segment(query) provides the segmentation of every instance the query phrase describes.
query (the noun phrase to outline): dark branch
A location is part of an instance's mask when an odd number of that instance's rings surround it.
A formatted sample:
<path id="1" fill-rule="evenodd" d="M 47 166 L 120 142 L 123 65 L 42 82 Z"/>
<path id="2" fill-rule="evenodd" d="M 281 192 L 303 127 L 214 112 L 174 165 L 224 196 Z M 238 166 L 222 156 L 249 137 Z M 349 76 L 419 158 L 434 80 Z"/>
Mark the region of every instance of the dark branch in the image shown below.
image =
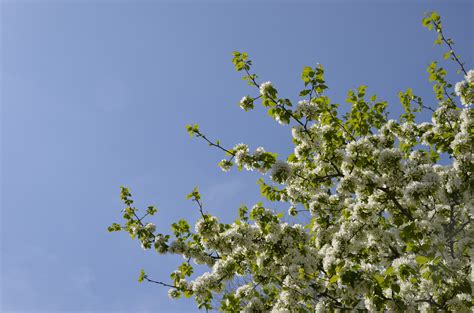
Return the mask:
<path id="1" fill-rule="evenodd" d="M 464 63 L 462 62 L 461 61 L 454 51 L 453 47 L 452 46 L 452 41 L 445 38 L 444 34 L 441 27 L 440 26 L 436 21 L 432 21 L 435 26 L 435 28 L 440 35 L 443 42 L 448 46 L 450 50 L 450 54 L 452 55 L 454 59 L 459 65 L 464 74 L 467 75 L 467 73 L 464 67 Z"/>
<path id="2" fill-rule="evenodd" d="M 157 281 L 150 279 L 146 276 L 144 276 L 143 279 L 144 279 L 148 282 L 158 284 L 166 287 L 173 288 L 177 289 L 177 287 L 166 283 L 160 282 L 162 281 Z"/>
<path id="3" fill-rule="evenodd" d="M 197 130 L 195 130 L 194 133 L 195 133 L 197 137 L 201 137 L 202 138 L 211 146 L 216 147 L 234 157 L 236 155 L 233 152 L 223 147 L 218 143 L 215 143 L 211 141 L 203 134 Z"/>

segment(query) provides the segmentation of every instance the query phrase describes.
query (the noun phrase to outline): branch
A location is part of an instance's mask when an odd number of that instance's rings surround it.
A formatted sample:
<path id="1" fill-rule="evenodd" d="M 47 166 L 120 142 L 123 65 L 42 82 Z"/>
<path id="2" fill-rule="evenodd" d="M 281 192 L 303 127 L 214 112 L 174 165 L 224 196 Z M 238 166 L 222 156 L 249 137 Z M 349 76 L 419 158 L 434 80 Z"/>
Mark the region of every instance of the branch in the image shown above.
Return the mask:
<path id="1" fill-rule="evenodd" d="M 197 137 L 201 137 L 202 138 L 211 146 L 216 147 L 225 152 L 233 156 L 234 158 L 235 154 L 235 153 L 223 147 L 217 142 L 215 143 L 211 141 L 203 134 L 198 130 L 194 130 L 194 134 L 195 133 Z"/>
<path id="2" fill-rule="evenodd" d="M 466 226 L 470 224 L 471 220 L 472 219 L 468 218 L 468 222 L 467 220 L 464 224 L 461 225 L 460 229 L 459 229 L 450 237 L 453 237 L 459 234 Z"/>
<path id="3" fill-rule="evenodd" d="M 340 172 L 336 174 L 330 174 L 323 176 L 318 176 L 310 178 L 305 177 L 295 172 L 294 174 L 298 177 L 302 179 L 304 181 L 309 183 L 314 182 L 318 182 L 323 181 L 337 177 L 343 177 L 343 176 Z"/>
<path id="4" fill-rule="evenodd" d="M 409 99 L 419 105 L 421 108 L 429 110 L 432 112 L 434 112 L 436 111 L 432 108 L 428 106 L 425 106 L 422 102 L 417 100 L 418 99 L 412 98 L 413 99 Z"/>
<path id="5" fill-rule="evenodd" d="M 311 139 L 312 139 L 312 135 L 309 131 L 307 127 L 307 123 L 304 123 L 294 116 L 292 112 L 284 107 L 284 105 L 279 104 L 276 100 L 271 97 L 268 97 L 276 106 L 284 110 L 285 110 L 286 113 L 290 115 L 290 117 L 294 119 L 299 125 L 301 125 L 310 138 Z M 247 75 L 251 80 L 253 85 L 257 88 L 258 88 L 259 90 L 260 86 L 256 81 L 253 75 L 252 76 L 246 67 L 245 71 Z M 254 98 L 256 99 L 260 98 L 258 97 L 259 98 Z"/>
<path id="6" fill-rule="evenodd" d="M 447 91 L 446 87 L 444 86 L 446 85 L 442 85 L 445 96 L 449 99 L 452 104 L 455 105 L 455 102 L 454 101 L 451 97 Z"/>
<path id="7" fill-rule="evenodd" d="M 464 74 L 467 75 L 467 73 L 464 67 L 464 65 L 458 57 L 454 51 L 453 47 L 452 46 L 452 41 L 445 38 L 444 34 L 440 25 L 440 24 L 433 20 L 432 21 L 435 26 L 436 31 L 440 34 L 442 41 L 448 46 L 450 50 L 450 54 L 452 55 L 454 59 L 459 65 Z"/>
<path id="8" fill-rule="evenodd" d="M 341 124 L 339 118 L 338 118 L 332 114 L 331 110 L 328 110 L 328 111 L 333 119 L 333 120 L 337 122 L 338 126 L 348 134 L 353 141 L 356 141 L 356 138 L 345 128 L 343 124 Z"/>
<path id="9" fill-rule="evenodd" d="M 400 211 L 401 213 L 407 217 L 410 221 L 414 221 L 414 219 L 412 215 L 409 210 L 407 210 L 401 206 L 401 205 L 395 197 L 391 190 L 389 188 L 381 187 L 375 187 L 378 189 L 385 192 L 390 200 L 391 200 Z"/>
<path id="10" fill-rule="evenodd" d="M 338 255 L 339 257 L 343 257 L 342 256 L 350 242 L 367 224 L 365 223 L 363 223 L 351 236 L 348 240 L 344 241 L 345 245 L 344 244 L 343 248 Z"/>
<path id="11" fill-rule="evenodd" d="M 144 226 L 142 222 L 142 220 L 146 215 L 141 218 L 139 218 L 137 214 L 135 212 L 135 208 L 132 208 L 133 212 L 134 215 L 137 220 L 141 226 Z"/>
<path id="12" fill-rule="evenodd" d="M 156 281 L 148 278 L 149 277 L 145 275 L 143 278 L 144 279 L 148 282 L 158 284 L 166 287 L 173 288 L 177 289 L 177 287 L 166 283 L 164 283 L 160 281 Z"/>
<path id="13" fill-rule="evenodd" d="M 445 307 L 441 305 L 436 302 L 431 298 L 429 299 L 415 300 L 415 302 L 423 302 L 428 303 L 437 307 L 440 309 L 444 308 Z"/>

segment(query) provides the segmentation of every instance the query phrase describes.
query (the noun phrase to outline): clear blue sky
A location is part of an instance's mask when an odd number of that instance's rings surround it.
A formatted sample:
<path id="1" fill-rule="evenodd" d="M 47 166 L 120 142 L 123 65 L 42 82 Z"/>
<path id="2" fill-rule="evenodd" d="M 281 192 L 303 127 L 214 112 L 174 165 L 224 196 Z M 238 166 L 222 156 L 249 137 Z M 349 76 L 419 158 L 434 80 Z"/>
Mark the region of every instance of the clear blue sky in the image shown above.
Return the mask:
<path id="1" fill-rule="evenodd" d="M 221 153 L 188 136 L 183 126 L 198 122 L 205 133 L 229 146 L 242 142 L 249 143 L 252 149 L 261 145 L 286 157 L 290 144 L 289 130 L 274 123 L 260 108 L 247 114 L 239 109 L 237 101 L 251 91 L 231 66 L 231 51 L 247 51 L 254 61 L 254 68 L 263 80 L 271 80 L 285 96 L 294 100 L 302 85 L 299 77 L 302 66 L 323 63 L 332 97 L 341 103 L 348 89 L 364 84 L 369 86 L 369 92 L 391 101 L 391 112 L 399 112 L 396 93 L 411 86 L 429 104 L 435 104 L 425 69 L 431 60 L 440 59 L 444 50 L 433 46 L 434 35 L 421 27 L 424 11 L 437 10 L 443 18 L 447 34 L 455 39 L 457 50 L 471 69 L 473 58 L 473 2 L 359 1 L 273 2 L 269 1 L 178 3 L 151 1 L 1 1 L 1 307 L 1 312 L 182 312 L 195 311 L 192 301 L 169 301 L 166 288 L 136 282 L 140 268 L 145 268 L 152 278 L 166 281 L 178 258 L 157 256 L 153 251 L 144 251 L 124 233 L 108 234 L 105 227 L 120 219 L 119 186 L 129 185 L 139 207 L 155 203 L 159 209 L 155 222 L 163 229 L 183 216 L 195 221 L 199 212 L 183 197 L 196 185 L 200 186 L 208 212 L 230 219 L 241 202 L 250 205 L 260 200 L 255 174 L 243 172 L 222 173 L 216 164 L 222 157 Z"/>

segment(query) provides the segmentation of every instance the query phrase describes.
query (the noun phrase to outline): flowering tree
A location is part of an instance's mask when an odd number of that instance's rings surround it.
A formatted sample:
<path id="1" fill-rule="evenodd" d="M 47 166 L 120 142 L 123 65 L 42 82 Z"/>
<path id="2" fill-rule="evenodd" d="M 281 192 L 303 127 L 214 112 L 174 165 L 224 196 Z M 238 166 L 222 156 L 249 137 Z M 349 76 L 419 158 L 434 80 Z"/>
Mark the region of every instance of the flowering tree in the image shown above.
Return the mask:
<path id="1" fill-rule="evenodd" d="M 181 254 L 185 260 L 172 274 L 169 282 L 152 280 L 142 269 L 139 279 L 169 287 L 170 298 L 193 297 L 200 309 L 220 309 L 227 312 L 294 312 L 347 310 L 392 311 L 469 311 L 473 306 L 472 296 L 474 240 L 471 222 L 473 218 L 473 128 L 474 70 L 467 71 L 453 48 L 453 41 L 445 37 L 440 18 L 436 13 L 429 13 L 423 20 L 423 26 L 437 31 L 436 44 L 448 46 L 445 58 L 454 60 L 465 79 L 454 87 L 445 80 L 446 71 L 435 62 L 429 64 L 428 71 L 438 103 L 437 107 L 429 107 L 410 89 L 398 95 L 405 112 L 397 120 L 387 119 L 387 102 L 378 100 L 376 96 L 366 97 L 366 86 L 349 91 L 347 100 L 351 107 L 344 116 L 339 116 L 338 107 L 325 94 L 326 84 L 322 65 L 303 68 L 302 77 L 305 87 L 298 95 L 303 98 L 295 107 L 289 99 L 280 97 L 276 88 L 269 82 L 259 83 L 246 53 L 234 52 L 233 62 L 237 71 L 244 72 L 244 79 L 259 91 L 258 96 L 244 96 L 239 105 L 245 111 L 251 110 L 257 101 L 267 108 L 270 116 L 282 125 L 290 125 L 295 149 L 286 159 L 278 159 L 276 154 L 259 147 L 252 153 L 245 143 L 229 148 L 211 140 L 195 125 L 186 126 L 190 135 L 200 138 L 228 156 L 218 164 L 225 172 L 235 166 L 239 169 L 256 170 L 270 179 L 259 179 L 262 196 L 271 201 L 288 203 L 288 220 L 299 214 L 308 214 L 308 224 L 283 223 L 282 216 L 258 203 L 250 209 L 243 206 L 238 209 L 238 218 L 231 224 L 222 223 L 204 209 L 198 189 L 193 190 L 187 197 L 196 203 L 201 216 L 192 228 L 185 219 L 171 225 L 173 235 L 158 233 L 154 224 L 145 222 L 146 217 L 156 214 L 156 208 L 151 205 L 141 217 L 128 189 L 122 186 L 121 197 L 125 205 L 123 224 L 113 223 L 109 231 L 125 231 L 139 240 L 144 249 L 154 248 L 159 254 Z M 432 117 L 432 122 L 418 123 L 415 114 L 425 109 Z M 203 275 L 193 276 L 195 266 L 204 266 L 207 270 Z"/>

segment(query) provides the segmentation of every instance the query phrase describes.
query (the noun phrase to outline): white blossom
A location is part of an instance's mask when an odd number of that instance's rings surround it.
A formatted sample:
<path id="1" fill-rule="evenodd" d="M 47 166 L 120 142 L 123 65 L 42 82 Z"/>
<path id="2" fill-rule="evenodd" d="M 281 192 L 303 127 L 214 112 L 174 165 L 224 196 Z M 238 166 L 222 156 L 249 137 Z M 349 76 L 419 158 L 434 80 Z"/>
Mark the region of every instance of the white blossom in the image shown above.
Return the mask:
<path id="1" fill-rule="evenodd" d="M 174 299 L 178 298 L 180 294 L 178 290 L 174 288 L 172 288 L 168 290 L 168 296 L 170 299 Z"/>
<path id="2" fill-rule="evenodd" d="M 131 216 L 124 228 L 146 248 L 152 247 L 159 253 L 179 254 L 185 260 L 173 275 L 175 288 L 170 289 L 169 298 L 176 298 L 185 290 L 201 305 L 222 299 L 222 306 L 238 306 L 222 310 L 250 312 L 291 312 L 308 311 L 323 312 L 347 305 L 349 311 L 394 312 L 402 310 L 409 312 L 441 310 L 469 313 L 473 306 L 467 280 L 474 280 L 474 244 L 472 222 L 474 211 L 472 167 L 474 163 L 473 112 L 469 106 L 459 109 L 451 100 L 441 100 L 427 122 L 387 120 L 370 108 L 366 111 L 369 117 L 365 120 L 341 118 L 338 112 L 324 108 L 331 102 L 323 95 L 314 102 L 300 101 L 293 112 L 297 118 L 306 116 L 308 123 L 302 125 L 293 120 L 291 130 L 293 146 L 286 161 L 276 159 L 261 146 L 251 152 L 248 145 L 241 143 L 234 146 L 229 160 L 223 160 L 218 164 L 225 172 L 235 163 L 238 167 L 270 174 L 259 181 L 261 193 L 269 202 L 240 207 L 236 218 L 225 223 L 212 214 L 213 207 L 204 209 L 200 201 L 195 223 L 181 225 L 184 230 L 174 230 L 174 235 L 155 234 L 156 226 L 151 223 L 142 224 Z M 455 91 L 463 103 L 472 103 L 474 71 L 470 70 L 463 81 L 456 84 Z M 266 96 L 275 92 L 270 82 L 260 84 L 260 94 Z M 240 105 L 244 110 L 250 108 L 251 97 L 241 98 Z M 366 122 L 371 131 L 356 132 Z M 186 272 L 191 264 L 200 270 Z M 281 122 L 283 117 L 275 116 Z"/>
<path id="3" fill-rule="evenodd" d="M 252 98 L 248 96 L 245 96 L 240 100 L 239 105 L 244 111 L 247 111 L 253 108 L 253 100 Z"/>
<path id="4" fill-rule="evenodd" d="M 290 176 L 291 172 L 291 168 L 287 162 L 279 160 L 277 160 L 275 164 L 273 166 L 271 170 L 271 174 L 270 174 L 272 178 L 279 179 L 280 177 L 284 180 Z"/>
<path id="5" fill-rule="evenodd" d="M 262 96 L 266 96 L 268 92 L 269 89 L 273 88 L 272 83 L 270 81 L 266 81 L 268 82 L 265 82 L 261 84 L 259 89 Z"/>
<path id="6" fill-rule="evenodd" d="M 459 97 L 463 96 L 462 95 L 462 93 L 466 85 L 466 82 L 464 81 L 460 81 L 462 82 L 457 82 L 455 85 L 455 94 Z"/>
<path id="7" fill-rule="evenodd" d="M 470 69 L 472 70 L 469 70 L 465 76 L 465 81 L 470 84 L 474 84 L 474 70 Z"/>
<path id="8" fill-rule="evenodd" d="M 154 233 L 156 230 L 156 225 L 152 223 L 147 223 L 144 228 L 148 231 L 152 233 Z"/>

